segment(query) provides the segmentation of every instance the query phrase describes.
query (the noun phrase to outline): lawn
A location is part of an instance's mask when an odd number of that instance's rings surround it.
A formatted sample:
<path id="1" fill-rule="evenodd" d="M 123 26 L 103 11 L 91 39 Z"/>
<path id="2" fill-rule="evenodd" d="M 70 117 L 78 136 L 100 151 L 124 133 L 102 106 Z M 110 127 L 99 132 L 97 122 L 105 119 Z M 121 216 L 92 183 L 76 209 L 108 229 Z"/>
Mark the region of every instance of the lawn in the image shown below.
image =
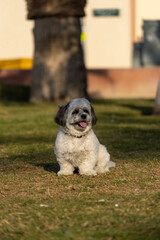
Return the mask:
<path id="1" fill-rule="evenodd" d="M 98 100 L 93 102 L 98 121 L 94 129 L 101 143 L 106 145 L 113 161 L 116 162 L 116 167 L 108 173 L 95 176 L 81 176 L 77 174 L 71 176 L 57 177 L 58 166 L 53 151 L 55 138 L 59 127 L 54 123 L 53 118 L 57 110 L 57 103 L 36 105 L 27 103 L 0 102 L 0 238 L 7 240 L 60 240 L 66 239 L 87 240 L 92 239 L 103 240 L 160 240 L 160 117 L 152 115 L 153 100 Z"/>

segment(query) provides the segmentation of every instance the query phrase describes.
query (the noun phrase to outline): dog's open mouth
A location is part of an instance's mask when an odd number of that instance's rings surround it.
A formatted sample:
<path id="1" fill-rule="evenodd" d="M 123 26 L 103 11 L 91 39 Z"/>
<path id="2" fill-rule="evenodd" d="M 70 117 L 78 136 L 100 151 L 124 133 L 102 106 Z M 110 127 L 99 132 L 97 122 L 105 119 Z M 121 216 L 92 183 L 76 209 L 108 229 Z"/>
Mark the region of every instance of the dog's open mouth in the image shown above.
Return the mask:
<path id="1" fill-rule="evenodd" d="M 84 122 L 79 122 L 76 124 L 82 128 L 85 128 L 87 125 L 87 123 L 83 121 Z"/>

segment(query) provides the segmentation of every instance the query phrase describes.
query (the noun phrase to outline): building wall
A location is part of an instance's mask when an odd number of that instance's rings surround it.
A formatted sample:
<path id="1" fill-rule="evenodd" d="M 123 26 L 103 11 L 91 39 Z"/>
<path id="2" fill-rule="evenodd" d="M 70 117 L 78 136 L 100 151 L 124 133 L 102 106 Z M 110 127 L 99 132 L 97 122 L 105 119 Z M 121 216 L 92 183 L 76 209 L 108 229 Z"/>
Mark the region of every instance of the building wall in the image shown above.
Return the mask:
<path id="1" fill-rule="evenodd" d="M 33 21 L 27 21 L 26 18 L 26 5 L 25 0 L 1 0 L 0 3 L 0 60 L 20 58 L 32 58 L 33 50 L 33 40 L 32 35 Z"/>
<path id="2" fill-rule="evenodd" d="M 135 15 L 136 13 L 135 22 L 135 28 L 136 40 L 137 42 L 142 40 L 143 38 L 143 29 L 142 31 L 143 24 L 143 20 L 160 20 L 160 0 L 134 0 L 135 2 Z"/>
<path id="3" fill-rule="evenodd" d="M 122 1 L 116 0 L 109 1 L 103 0 L 89 0 L 86 9 L 86 13 L 87 17 L 86 17 L 84 22 L 86 31 L 85 54 L 86 58 L 86 64 L 89 69 L 95 68 L 99 69 L 108 68 L 127 68 L 131 67 L 132 63 L 132 54 L 131 31 L 131 4 L 130 0 L 120 0 Z M 120 16 L 111 16 L 97 17 L 93 16 L 93 9 L 120 9 Z"/>

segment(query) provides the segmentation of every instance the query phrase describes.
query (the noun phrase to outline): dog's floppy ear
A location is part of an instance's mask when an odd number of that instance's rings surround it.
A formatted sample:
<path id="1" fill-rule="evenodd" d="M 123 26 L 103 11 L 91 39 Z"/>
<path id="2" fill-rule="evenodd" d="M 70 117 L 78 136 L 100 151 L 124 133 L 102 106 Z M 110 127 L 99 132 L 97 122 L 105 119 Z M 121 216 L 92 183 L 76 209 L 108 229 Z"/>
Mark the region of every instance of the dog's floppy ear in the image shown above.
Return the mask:
<path id="1" fill-rule="evenodd" d="M 92 126 L 96 125 L 97 119 L 97 118 L 95 114 L 94 109 L 91 104 L 91 108 L 92 122 Z"/>
<path id="2" fill-rule="evenodd" d="M 65 104 L 59 107 L 59 109 L 54 119 L 57 124 L 59 124 L 59 125 L 64 127 L 66 124 L 66 118 L 65 114 L 68 107 L 69 107 L 69 103 L 68 103 L 66 104 Z"/>

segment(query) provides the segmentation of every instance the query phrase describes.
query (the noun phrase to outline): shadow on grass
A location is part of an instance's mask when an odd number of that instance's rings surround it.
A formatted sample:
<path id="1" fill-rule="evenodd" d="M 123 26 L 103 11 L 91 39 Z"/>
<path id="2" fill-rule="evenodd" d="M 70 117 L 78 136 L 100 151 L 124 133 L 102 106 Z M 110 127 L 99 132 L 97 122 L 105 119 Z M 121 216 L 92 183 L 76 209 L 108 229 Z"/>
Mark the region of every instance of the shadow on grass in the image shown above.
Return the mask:
<path id="1" fill-rule="evenodd" d="M 60 170 L 59 165 L 58 163 L 42 163 L 38 164 L 35 164 L 35 166 L 39 167 L 43 167 L 44 169 L 45 170 L 49 172 L 53 172 L 57 174 L 58 171 Z"/>
<path id="2" fill-rule="evenodd" d="M 36 164 L 35 166 L 39 167 L 43 167 L 44 169 L 45 170 L 49 172 L 53 172 L 57 174 L 57 173 L 60 169 L 59 164 L 57 163 L 44 163 L 40 164 Z M 74 173 L 75 174 L 79 174 L 78 168 L 75 168 Z"/>
<path id="3" fill-rule="evenodd" d="M 30 92 L 30 88 L 29 86 L 25 86 L 9 84 L 0 84 L 0 100 L 5 101 L 12 101 L 25 102 L 29 102 Z"/>
<path id="4" fill-rule="evenodd" d="M 143 106 L 137 106 L 130 104 L 122 104 L 122 106 L 126 107 L 131 109 L 140 111 L 142 115 L 152 115 L 153 113 L 153 107 Z"/>
<path id="5" fill-rule="evenodd" d="M 45 171 L 53 172 L 57 173 L 57 172 L 59 169 L 58 164 L 56 161 L 56 159 L 52 147 L 48 149 L 49 148 L 38 149 L 36 146 L 35 149 L 31 148 L 31 149 L 29 148 L 33 145 L 29 146 L 29 147 L 22 149 L 17 153 L 14 152 L 14 147 L 8 155 L 0 156 L 0 171 L 2 172 L 15 171 L 15 170 L 30 168 L 30 166 L 39 167 L 43 167 Z"/>
<path id="6" fill-rule="evenodd" d="M 53 145 L 56 137 L 55 136 L 49 137 L 51 138 L 46 137 L 31 135 L 33 136 L 27 136 L 23 135 L 25 136 L 19 135 L 17 133 L 16 137 L 15 135 L 13 136 L 12 134 L 8 134 L 7 136 L 0 137 L 0 144 L 10 145 L 8 144 L 13 143 L 19 143 L 25 145 L 30 145 L 36 143 L 40 144 L 53 143 Z"/>
<path id="7" fill-rule="evenodd" d="M 135 101 L 134 99 L 101 99 L 96 99 L 98 100 L 93 100 L 92 103 L 96 105 L 107 105 L 105 106 L 111 105 L 115 106 L 115 102 L 116 104 L 116 106 L 120 106 L 128 108 L 132 110 L 138 110 L 138 111 L 142 113 L 140 114 L 145 116 L 150 115 L 152 115 L 153 111 L 154 100 L 153 99 L 149 99 L 145 100 L 141 99 Z M 121 116 L 121 113 L 115 112 L 113 114 L 119 115 L 120 114 Z M 127 113 L 123 113 L 122 115 L 126 114 Z M 134 115 L 134 111 L 132 114 Z"/>

